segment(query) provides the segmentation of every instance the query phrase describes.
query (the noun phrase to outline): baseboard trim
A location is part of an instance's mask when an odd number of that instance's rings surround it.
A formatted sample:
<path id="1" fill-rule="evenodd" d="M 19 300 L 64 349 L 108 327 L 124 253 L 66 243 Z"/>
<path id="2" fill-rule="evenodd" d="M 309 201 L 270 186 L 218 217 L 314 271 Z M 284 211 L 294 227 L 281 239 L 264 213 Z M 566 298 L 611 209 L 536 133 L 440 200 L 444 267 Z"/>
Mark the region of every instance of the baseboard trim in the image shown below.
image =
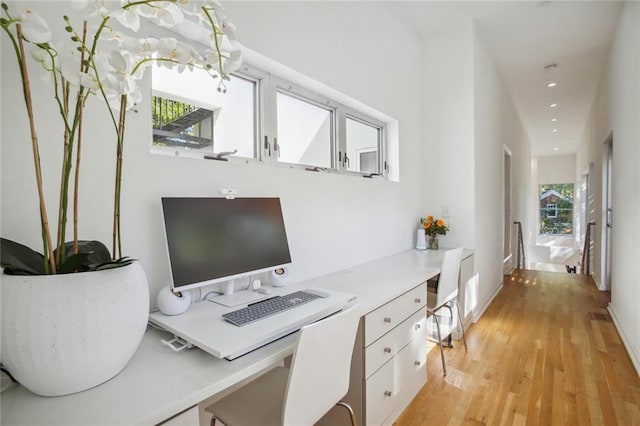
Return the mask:
<path id="1" fill-rule="evenodd" d="M 486 310 L 493 301 L 503 287 L 503 283 L 501 281 L 496 287 L 494 293 L 490 296 L 488 300 L 482 308 L 478 311 L 473 313 L 472 317 L 472 321 L 473 323 L 477 323 Z"/>
<path id="2" fill-rule="evenodd" d="M 618 332 L 627 351 L 638 376 L 640 376 L 640 354 L 636 351 L 627 337 L 616 315 L 612 305 L 610 303 L 607 308 Z"/>
<path id="3" fill-rule="evenodd" d="M 591 274 L 590 274 L 595 284 L 596 288 L 600 291 L 604 291 L 607 289 L 601 288 L 601 283 L 598 275 L 595 274 L 595 272 L 591 272 Z"/>

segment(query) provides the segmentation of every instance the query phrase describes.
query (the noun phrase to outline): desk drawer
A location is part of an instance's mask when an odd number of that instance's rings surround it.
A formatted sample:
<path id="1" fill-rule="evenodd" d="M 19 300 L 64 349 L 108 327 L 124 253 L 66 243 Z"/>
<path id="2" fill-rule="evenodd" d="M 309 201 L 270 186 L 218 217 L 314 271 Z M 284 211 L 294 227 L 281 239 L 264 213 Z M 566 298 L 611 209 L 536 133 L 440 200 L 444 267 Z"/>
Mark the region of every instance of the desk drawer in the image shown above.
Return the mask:
<path id="1" fill-rule="evenodd" d="M 426 382 L 426 340 L 421 338 L 415 338 L 393 358 L 385 364 L 366 381 L 366 422 L 367 426 L 382 425 L 387 421 L 391 423 L 394 419 L 388 419 L 400 402 L 409 396 L 413 397 Z"/>
<path id="2" fill-rule="evenodd" d="M 424 334 L 423 331 L 426 325 L 426 310 L 424 307 L 415 312 L 414 314 L 388 333 L 383 336 L 365 349 L 365 379 L 370 376 L 386 362 L 390 359 L 416 337 Z"/>
<path id="3" fill-rule="evenodd" d="M 426 282 L 401 295 L 375 310 L 365 316 L 365 333 L 364 346 L 366 347 L 405 320 L 414 312 L 418 309 L 426 305 Z"/>

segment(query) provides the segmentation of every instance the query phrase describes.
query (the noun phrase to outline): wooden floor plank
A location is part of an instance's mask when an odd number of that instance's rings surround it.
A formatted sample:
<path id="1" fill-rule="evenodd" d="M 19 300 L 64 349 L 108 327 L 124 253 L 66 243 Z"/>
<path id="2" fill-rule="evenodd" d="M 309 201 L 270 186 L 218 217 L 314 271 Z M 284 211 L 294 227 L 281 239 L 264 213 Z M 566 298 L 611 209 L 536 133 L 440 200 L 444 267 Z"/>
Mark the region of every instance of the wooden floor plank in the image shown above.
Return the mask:
<path id="1" fill-rule="evenodd" d="M 482 317 L 466 334 L 470 352 L 465 352 L 461 341 L 444 350 L 449 375 L 444 378 L 437 346 L 430 349 L 427 362 L 429 381 L 395 424 L 399 426 L 452 425 L 640 425 L 640 380 L 608 314 L 604 300 L 609 296 L 597 290 L 591 278 L 577 274 L 517 270 L 510 276 L 506 276 L 503 287 Z"/>

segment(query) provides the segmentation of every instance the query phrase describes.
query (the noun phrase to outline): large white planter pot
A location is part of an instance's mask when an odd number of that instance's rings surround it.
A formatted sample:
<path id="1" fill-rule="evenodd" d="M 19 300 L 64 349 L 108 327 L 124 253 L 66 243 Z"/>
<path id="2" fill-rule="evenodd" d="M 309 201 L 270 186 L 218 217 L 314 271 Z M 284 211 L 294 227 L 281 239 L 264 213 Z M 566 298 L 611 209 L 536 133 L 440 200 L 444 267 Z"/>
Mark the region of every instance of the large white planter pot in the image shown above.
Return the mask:
<path id="1" fill-rule="evenodd" d="M 149 291 L 145 273 L 138 261 L 124 267 L 101 271 L 72 274 L 40 276 L 1 276 L 1 298 L 2 314 L 1 359 L 4 366 L 23 386 L 35 393 L 44 396 L 56 396 L 78 392 L 105 382 L 121 371 L 136 351 L 146 330 L 149 308 Z"/>

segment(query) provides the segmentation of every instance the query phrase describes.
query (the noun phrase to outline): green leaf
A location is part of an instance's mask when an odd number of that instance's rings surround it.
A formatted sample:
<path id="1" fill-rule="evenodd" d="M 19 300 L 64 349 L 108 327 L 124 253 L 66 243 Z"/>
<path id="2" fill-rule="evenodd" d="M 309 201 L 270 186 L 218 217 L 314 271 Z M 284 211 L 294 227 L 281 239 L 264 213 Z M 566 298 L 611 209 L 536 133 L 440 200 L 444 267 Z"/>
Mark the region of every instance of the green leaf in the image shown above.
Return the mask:
<path id="1" fill-rule="evenodd" d="M 91 253 L 88 259 L 90 263 L 94 266 L 107 262 L 111 261 L 111 255 L 108 248 L 101 242 L 94 240 L 89 241 L 79 241 L 79 252 Z"/>
<path id="2" fill-rule="evenodd" d="M 5 273 L 16 275 L 42 275 L 46 274 L 44 263 L 44 256 L 28 247 L 19 243 L 4 238 L 0 238 L 0 265 L 5 268 Z"/>
<path id="3" fill-rule="evenodd" d="M 58 266 L 57 273 L 62 274 L 66 274 L 78 272 L 86 272 L 90 270 L 88 263 L 88 259 L 91 253 L 77 253 L 79 254 L 74 254 L 67 257 L 62 264 Z"/>
<path id="4" fill-rule="evenodd" d="M 129 265 L 135 261 L 137 260 L 132 258 L 127 257 L 123 257 L 114 261 L 111 261 L 103 264 L 96 267 L 95 270 L 102 270 L 118 268 L 123 267 Z"/>
<path id="5" fill-rule="evenodd" d="M 78 253 L 73 255 L 73 241 L 66 242 L 64 246 L 67 257 L 58 268 L 58 273 L 67 273 L 91 271 L 96 269 L 96 267 L 111 260 L 110 252 L 104 244 L 99 241 L 91 240 L 82 240 L 78 242 Z M 57 249 L 54 253 L 57 257 Z"/>

